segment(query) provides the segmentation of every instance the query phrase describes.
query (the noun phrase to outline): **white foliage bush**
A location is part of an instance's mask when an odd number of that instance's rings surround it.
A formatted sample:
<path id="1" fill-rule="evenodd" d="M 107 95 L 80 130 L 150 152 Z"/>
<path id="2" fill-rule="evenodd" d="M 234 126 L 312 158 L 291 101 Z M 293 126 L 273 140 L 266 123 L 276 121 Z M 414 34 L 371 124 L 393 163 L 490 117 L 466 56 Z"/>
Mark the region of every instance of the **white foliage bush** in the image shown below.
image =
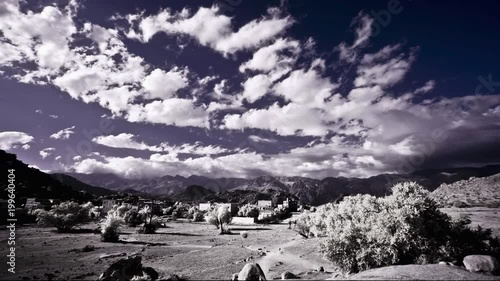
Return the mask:
<path id="1" fill-rule="evenodd" d="M 59 232 L 67 232 L 73 229 L 74 227 L 89 221 L 90 217 L 89 215 L 90 209 L 94 206 L 90 202 L 81 205 L 75 202 L 64 202 L 57 205 L 52 206 L 51 210 L 48 211 L 40 209 L 35 211 L 37 218 L 38 224 L 45 226 L 52 226 L 56 227 Z"/>
<path id="2" fill-rule="evenodd" d="M 308 237 L 312 236 L 319 237 L 320 251 L 324 256 L 342 269 L 349 272 L 356 272 L 376 267 L 398 264 L 433 263 L 444 260 L 461 260 L 465 255 L 477 253 L 491 254 L 499 253 L 500 243 L 498 239 L 491 236 L 491 231 L 479 229 L 475 230 L 466 227 L 466 221 L 452 222 L 449 216 L 439 211 L 437 203 L 428 197 L 428 192 L 422 187 L 415 183 L 404 183 L 393 186 L 391 195 L 381 198 L 368 195 L 347 196 L 338 204 L 329 204 L 319 207 L 316 212 L 303 214 L 297 221 L 297 227 L 302 235 Z"/>
<path id="3" fill-rule="evenodd" d="M 229 210 L 226 206 L 220 205 L 208 211 L 205 216 L 205 220 L 209 223 L 214 225 L 219 229 L 221 234 L 229 233 L 229 229 L 228 225 L 230 224 L 232 219 L 231 214 Z"/>
<path id="4" fill-rule="evenodd" d="M 238 216 L 243 217 L 249 217 L 258 218 L 260 213 L 259 209 L 256 205 L 250 204 L 246 204 L 240 208 L 238 212 Z"/>
<path id="5" fill-rule="evenodd" d="M 124 225 L 124 219 L 120 216 L 119 216 L 117 212 L 109 212 L 104 221 L 100 223 L 101 233 L 101 237 L 102 241 L 107 242 L 116 242 L 119 240 L 120 228 L 123 223 Z"/>

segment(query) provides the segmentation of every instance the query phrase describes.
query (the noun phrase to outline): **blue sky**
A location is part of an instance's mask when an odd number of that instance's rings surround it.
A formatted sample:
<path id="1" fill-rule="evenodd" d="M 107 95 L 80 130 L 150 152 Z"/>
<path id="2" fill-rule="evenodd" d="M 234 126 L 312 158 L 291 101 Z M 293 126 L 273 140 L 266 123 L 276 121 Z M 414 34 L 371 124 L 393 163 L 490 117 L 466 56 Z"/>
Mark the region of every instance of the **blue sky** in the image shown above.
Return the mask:
<path id="1" fill-rule="evenodd" d="M 428 168 L 488 165 L 500 163 L 500 58 L 498 54 L 500 23 L 497 2 L 374 1 L 351 3 L 340 1 L 258 1 L 241 0 L 199 1 L 157 1 L 91 0 L 29 1 L 7 0 L 0 4 L 0 148 L 18 154 L 20 159 L 43 170 L 89 173 L 111 173 L 130 178 L 193 174 L 217 177 L 251 177 L 266 174 L 320 178 L 330 176 L 364 177 L 385 173 L 399 173 Z"/>

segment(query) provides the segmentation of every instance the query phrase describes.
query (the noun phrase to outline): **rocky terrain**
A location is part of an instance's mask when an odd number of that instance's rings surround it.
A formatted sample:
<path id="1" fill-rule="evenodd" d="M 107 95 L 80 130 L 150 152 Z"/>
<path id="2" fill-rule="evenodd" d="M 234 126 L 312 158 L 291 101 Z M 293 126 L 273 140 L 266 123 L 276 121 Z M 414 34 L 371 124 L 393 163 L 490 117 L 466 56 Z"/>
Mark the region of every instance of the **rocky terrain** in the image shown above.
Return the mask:
<path id="1" fill-rule="evenodd" d="M 467 180 L 463 180 L 448 184 L 444 183 L 431 193 L 431 196 L 438 202 L 444 206 L 467 207 L 478 207 L 483 206 L 496 207 L 500 207 L 500 173 L 492 176 L 481 178 L 473 177 Z"/>

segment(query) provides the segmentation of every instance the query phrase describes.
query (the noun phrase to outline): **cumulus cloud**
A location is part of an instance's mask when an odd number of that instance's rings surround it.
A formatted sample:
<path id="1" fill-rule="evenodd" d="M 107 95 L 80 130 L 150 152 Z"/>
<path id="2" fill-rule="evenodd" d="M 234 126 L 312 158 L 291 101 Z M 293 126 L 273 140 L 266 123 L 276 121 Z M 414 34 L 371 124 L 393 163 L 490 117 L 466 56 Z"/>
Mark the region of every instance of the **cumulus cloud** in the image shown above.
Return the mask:
<path id="1" fill-rule="evenodd" d="M 185 77 L 186 74 L 181 71 L 177 69 L 173 69 L 168 72 L 166 72 L 160 69 L 156 69 L 143 79 L 142 85 L 148 93 L 147 98 L 154 99 L 158 98 L 163 99 L 167 99 L 173 97 L 178 90 L 183 88 L 187 86 L 187 80 Z"/>
<path id="2" fill-rule="evenodd" d="M 5 150 L 9 150 L 20 146 L 25 150 L 30 148 L 29 143 L 31 143 L 34 139 L 34 137 L 28 134 L 23 132 L 13 131 L 3 131 L 5 132 L 0 132 L 0 149 Z"/>
<path id="3" fill-rule="evenodd" d="M 75 126 L 71 126 L 73 127 L 66 128 L 59 131 L 51 135 L 50 134 L 50 138 L 55 139 L 65 140 L 70 138 L 70 136 L 74 134 L 74 132 Z"/>

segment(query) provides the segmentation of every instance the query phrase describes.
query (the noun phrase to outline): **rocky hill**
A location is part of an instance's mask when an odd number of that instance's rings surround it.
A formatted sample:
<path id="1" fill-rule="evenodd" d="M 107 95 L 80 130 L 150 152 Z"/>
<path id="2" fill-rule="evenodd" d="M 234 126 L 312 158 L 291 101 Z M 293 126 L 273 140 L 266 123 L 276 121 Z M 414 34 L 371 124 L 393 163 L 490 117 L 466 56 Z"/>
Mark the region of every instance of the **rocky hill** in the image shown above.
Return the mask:
<path id="1" fill-rule="evenodd" d="M 202 186 L 196 185 L 191 185 L 184 190 L 170 197 L 171 201 L 192 202 L 204 202 L 206 197 L 214 196 L 215 192 Z"/>
<path id="2" fill-rule="evenodd" d="M 481 178 L 472 177 L 467 180 L 463 180 L 448 184 L 443 184 L 431 193 L 431 196 L 439 203 L 444 206 L 451 206 L 460 207 L 475 206 L 500 207 L 500 173 L 492 176 Z"/>

